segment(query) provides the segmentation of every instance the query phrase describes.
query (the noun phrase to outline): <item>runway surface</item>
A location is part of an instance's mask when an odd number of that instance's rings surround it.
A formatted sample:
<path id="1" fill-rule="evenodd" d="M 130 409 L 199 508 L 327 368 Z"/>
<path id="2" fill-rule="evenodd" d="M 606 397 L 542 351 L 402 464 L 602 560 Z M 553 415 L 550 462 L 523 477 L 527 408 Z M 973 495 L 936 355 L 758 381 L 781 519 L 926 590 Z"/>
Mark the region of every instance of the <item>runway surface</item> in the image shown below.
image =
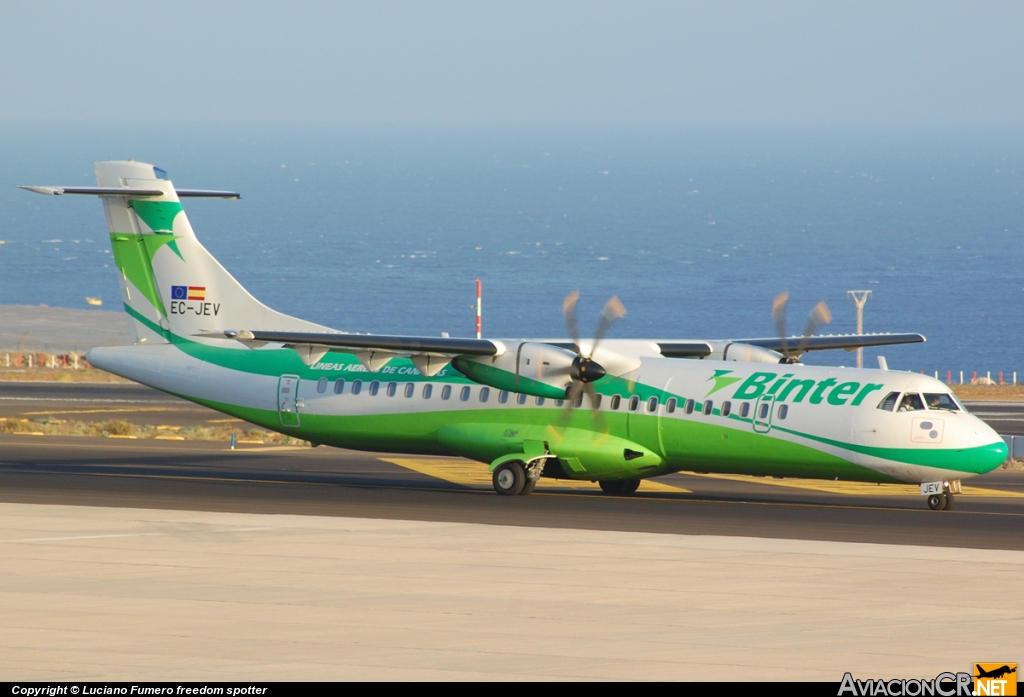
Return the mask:
<path id="1" fill-rule="evenodd" d="M 1024 550 L 1024 473 L 998 472 L 968 482 L 953 511 L 933 512 L 926 508 L 915 487 L 676 474 L 646 484 L 633 497 L 610 497 L 591 484 L 544 479 L 532 496 L 506 498 L 493 493 L 485 465 L 459 459 L 370 454 L 335 449 L 251 446 L 233 451 L 222 443 L 0 435 L 0 502 L 63 504 L 210 511 L 361 517 L 625 531 L 723 535 Z"/>
<path id="2" fill-rule="evenodd" d="M 205 442 L 0 434 L 0 614 L 7 618 L 0 642 L 0 675 L 39 680 L 534 679 L 802 679 L 838 681 L 848 669 L 859 677 L 926 676 L 1023 651 L 1019 619 L 1005 610 L 1024 562 L 1024 472 L 997 472 L 967 481 L 953 511 L 930 512 L 915 487 L 765 478 L 677 474 L 645 482 L 633 497 L 605 496 L 594 483 L 542 480 L 532 496 L 498 497 L 484 465 L 462 459 L 359 452 L 336 449 Z M 0 416 L 193 425 L 225 418 L 217 413 L 136 385 L 0 384 Z M 988 418 L 1015 425 L 1024 406 L 983 405 Z"/>
<path id="3" fill-rule="evenodd" d="M 0 434 L 0 501 L 236 512 L 347 516 L 628 531 L 728 535 L 1024 550 L 1024 473 L 997 472 L 967 481 L 953 511 L 929 512 L 915 487 L 715 475 L 677 474 L 646 482 L 634 497 L 609 497 L 591 483 L 543 479 L 534 496 L 507 498 L 494 495 L 485 465 L 460 459 L 366 453 L 328 448 L 245 445 L 232 452 L 224 443 L 209 442 L 25 436 Z M 0 416 L 94 420 L 124 418 L 138 423 L 199 424 L 223 420 L 223 415 L 143 386 L 124 384 L 0 383 Z M 1024 405 L 983 404 L 977 412 L 1001 425 L 1024 424 Z"/>

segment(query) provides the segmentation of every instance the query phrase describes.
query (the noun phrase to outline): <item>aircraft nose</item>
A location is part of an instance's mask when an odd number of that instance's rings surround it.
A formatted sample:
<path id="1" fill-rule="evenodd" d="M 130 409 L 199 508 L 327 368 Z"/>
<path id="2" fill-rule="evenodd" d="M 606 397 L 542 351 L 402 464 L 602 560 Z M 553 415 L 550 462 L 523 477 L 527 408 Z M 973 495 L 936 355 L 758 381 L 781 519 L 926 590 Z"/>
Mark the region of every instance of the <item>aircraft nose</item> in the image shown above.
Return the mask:
<path id="1" fill-rule="evenodd" d="M 1009 450 L 1006 443 L 1001 436 L 985 423 L 979 420 L 969 439 L 968 447 L 963 453 L 967 458 L 970 470 L 982 474 L 996 469 L 1006 461 L 1009 455 Z"/>

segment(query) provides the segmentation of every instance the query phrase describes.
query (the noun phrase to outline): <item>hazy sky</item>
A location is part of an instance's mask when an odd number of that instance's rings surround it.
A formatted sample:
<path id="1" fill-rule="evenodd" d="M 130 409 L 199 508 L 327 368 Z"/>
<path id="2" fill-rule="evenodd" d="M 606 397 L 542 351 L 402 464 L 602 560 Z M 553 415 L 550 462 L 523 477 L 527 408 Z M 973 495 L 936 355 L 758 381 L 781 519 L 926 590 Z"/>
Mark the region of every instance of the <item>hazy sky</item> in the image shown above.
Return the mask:
<path id="1" fill-rule="evenodd" d="M 1024 122 L 1024 2 L 642 2 L 474 1 L 464 2 L 315 2 L 264 0 L 155 3 L 105 1 L 100 3 L 5 0 L 0 6 L 0 119 L 167 120 L 464 123 L 798 123 L 802 122 L 877 123 Z"/>

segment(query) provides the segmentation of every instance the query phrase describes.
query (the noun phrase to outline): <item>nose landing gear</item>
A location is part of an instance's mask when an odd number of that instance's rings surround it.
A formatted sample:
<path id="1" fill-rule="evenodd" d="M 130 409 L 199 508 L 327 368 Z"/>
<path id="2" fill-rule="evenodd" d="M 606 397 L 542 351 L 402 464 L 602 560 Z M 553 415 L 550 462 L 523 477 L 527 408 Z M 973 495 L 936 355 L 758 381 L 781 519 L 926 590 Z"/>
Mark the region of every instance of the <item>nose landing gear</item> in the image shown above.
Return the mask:
<path id="1" fill-rule="evenodd" d="M 925 484 L 921 488 L 929 487 L 932 490 L 927 495 L 927 504 L 930 510 L 950 510 L 954 508 L 955 499 L 953 494 L 962 492 L 960 480 L 950 482 L 941 482 L 941 491 L 937 491 L 938 486 Z"/>

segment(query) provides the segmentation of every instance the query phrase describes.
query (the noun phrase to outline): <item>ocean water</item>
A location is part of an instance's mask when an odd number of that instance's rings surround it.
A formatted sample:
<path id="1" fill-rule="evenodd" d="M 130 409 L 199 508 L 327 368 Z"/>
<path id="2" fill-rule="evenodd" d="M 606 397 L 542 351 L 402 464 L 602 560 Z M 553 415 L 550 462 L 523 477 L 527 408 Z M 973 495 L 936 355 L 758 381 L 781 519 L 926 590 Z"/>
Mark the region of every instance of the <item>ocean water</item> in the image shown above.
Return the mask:
<path id="1" fill-rule="evenodd" d="M 952 372 L 1024 371 L 1019 349 L 1024 332 L 1024 199 L 1022 193 L 1024 139 L 1015 128 L 806 127 L 600 128 L 563 127 L 123 125 L 5 123 L 0 132 L 0 302 L 86 308 L 85 296 L 101 296 L 106 309 L 118 308 L 118 292 L 100 204 L 88 197 L 44 197 L 17 190 L 15 184 L 95 184 L 91 165 L 95 160 L 133 158 L 162 166 L 179 187 L 238 189 L 242 201 L 188 201 L 185 208 L 202 242 L 257 297 L 278 310 L 338 328 L 362 332 L 471 336 L 476 276 L 483 280 L 485 337 L 564 336 L 560 300 L 575 288 L 581 290 L 580 321 L 584 334 L 594 326 L 603 303 L 615 293 L 628 311 L 611 333 L 618 337 L 731 338 L 774 335 L 771 298 L 788 289 L 790 332 L 799 333 L 813 304 L 825 299 L 835 318 L 823 332 L 853 332 L 856 314 L 847 289 L 870 289 L 864 330 L 923 332 L 927 344 L 865 351 L 866 366 L 881 352 L 894 369 Z M 853 365 L 854 356 L 841 351 L 809 355 L 807 363 Z"/>

